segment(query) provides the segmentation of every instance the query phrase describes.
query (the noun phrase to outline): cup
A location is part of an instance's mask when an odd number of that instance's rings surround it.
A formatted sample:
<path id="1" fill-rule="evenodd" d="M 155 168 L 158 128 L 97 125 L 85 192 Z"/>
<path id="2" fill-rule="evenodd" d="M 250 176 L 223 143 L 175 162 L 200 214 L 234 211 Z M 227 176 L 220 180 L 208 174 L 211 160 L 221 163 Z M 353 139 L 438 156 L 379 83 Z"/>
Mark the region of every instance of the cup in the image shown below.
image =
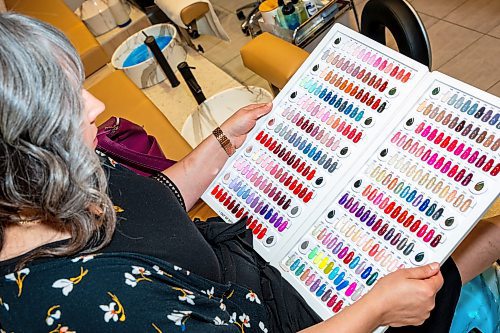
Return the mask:
<path id="1" fill-rule="evenodd" d="M 278 12 L 278 4 L 276 0 L 267 0 L 262 2 L 259 6 L 259 10 L 261 13 L 263 19 L 266 24 L 274 25 L 275 23 L 275 17 L 277 16 Z"/>

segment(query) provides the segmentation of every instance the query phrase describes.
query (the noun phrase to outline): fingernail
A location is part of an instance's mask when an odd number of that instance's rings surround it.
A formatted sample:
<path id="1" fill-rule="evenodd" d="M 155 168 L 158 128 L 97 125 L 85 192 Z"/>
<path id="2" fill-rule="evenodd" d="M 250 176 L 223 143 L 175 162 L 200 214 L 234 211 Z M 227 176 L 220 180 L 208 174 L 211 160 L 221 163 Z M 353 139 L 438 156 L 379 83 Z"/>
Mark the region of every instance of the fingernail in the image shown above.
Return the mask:
<path id="1" fill-rule="evenodd" d="M 433 270 L 438 270 L 439 268 L 439 264 L 437 263 L 432 263 L 431 265 L 430 263 L 430 268 Z"/>

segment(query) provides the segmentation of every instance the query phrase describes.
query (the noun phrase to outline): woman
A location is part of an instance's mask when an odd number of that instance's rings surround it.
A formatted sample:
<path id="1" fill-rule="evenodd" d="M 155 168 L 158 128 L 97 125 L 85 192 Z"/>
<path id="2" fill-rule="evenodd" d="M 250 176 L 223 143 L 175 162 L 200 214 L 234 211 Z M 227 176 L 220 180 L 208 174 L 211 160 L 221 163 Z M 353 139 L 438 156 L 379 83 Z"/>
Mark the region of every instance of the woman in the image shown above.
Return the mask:
<path id="1" fill-rule="evenodd" d="M 263 281 L 227 281 L 212 246 L 189 219 L 186 212 L 196 201 L 226 161 L 228 156 L 214 136 L 209 137 L 187 157 L 166 171 L 151 178 L 137 176 L 109 160 L 95 155 L 96 135 L 95 120 L 105 106 L 82 88 L 83 68 L 75 50 L 60 32 L 41 22 L 17 14 L 0 14 L 0 170 L 1 174 L 0 215 L 0 328 L 9 332 L 131 331 L 260 332 L 274 331 L 335 332 L 369 332 L 381 325 L 401 326 L 422 324 L 434 306 L 434 297 L 444 281 L 436 264 L 398 271 L 380 280 L 371 291 L 355 304 L 332 318 L 321 323 L 297 293 L 277 274 L 269 283 L 281 286 L 275 299 L 264 297 Z M 270 111 L 270 105 L 257 105 L 241 109 L 220 128 L 237 149 L 258 119 Z M 291 310 L 284 314 L 272 311 L 278 299 L 284 299 Z"/>

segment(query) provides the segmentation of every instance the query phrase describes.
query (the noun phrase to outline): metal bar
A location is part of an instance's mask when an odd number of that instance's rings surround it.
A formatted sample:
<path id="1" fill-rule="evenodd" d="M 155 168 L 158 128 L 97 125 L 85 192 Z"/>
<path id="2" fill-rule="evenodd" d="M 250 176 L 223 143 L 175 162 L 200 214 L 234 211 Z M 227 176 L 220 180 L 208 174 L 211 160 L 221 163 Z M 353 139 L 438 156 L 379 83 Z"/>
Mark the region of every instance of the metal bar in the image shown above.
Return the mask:
<path id="1" fill-rule="evenodd" d="M 306 47 L 314 39 L 323 32 L 331 27 L 335 20 L 350 9 L 352 4 L 350 0 L 333 0 L 311 17 L 294 31 L 292 43 L 302 48 Z M 303 37 L 298 34 L 305 29 L 310 29 L 303 32 Z M 309 25 L 313 25 L 312 26 L 308 28 Z"/>

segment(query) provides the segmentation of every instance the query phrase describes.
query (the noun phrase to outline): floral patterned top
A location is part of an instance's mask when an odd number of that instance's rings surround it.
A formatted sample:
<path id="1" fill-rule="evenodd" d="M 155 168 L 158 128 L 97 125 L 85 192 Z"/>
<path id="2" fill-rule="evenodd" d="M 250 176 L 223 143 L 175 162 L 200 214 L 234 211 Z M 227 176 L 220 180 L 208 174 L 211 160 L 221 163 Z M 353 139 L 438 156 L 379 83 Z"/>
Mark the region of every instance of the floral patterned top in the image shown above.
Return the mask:
<path id="1" fill-rule="evenodd" d="M 168 178 L 150 179 L 136 175 L 117 164 L 113 160 L 103 157 L 101 162 L 109 177 L 109 189 L 118 217 L 116 232 L 111 242 L 100 253 L 72 258 L 38 258 L 19 271 L 15 271 L 16 258 L 0 263 L 0 332 L 28 333 L 39 332 L 162 332 L 268 332 L 269 315 L 266 307 L 257 294 L 251 290 L 235 284 L 222 284 L 214 281 L 220 281 L 219 263 L 212 249 L 186 214 L 182 199 L 174 183 L 166 184 Z M 57 245 L 60 241 L 46 246 Z M 178 266 L 187 267 L 191 272 Z"/>
<path id="2" fill-rule="evenodd" d="M 0 322 L 1 332 L 146 332 L 268 332 L 268 313 L 258 296 L 250 290 L 233 284 L 224 285 L 215 283 L 165 261 L 145 255 L 129 253 L 102 253 L 72 258 L 63 258 L 34 263 L 21 270 L 4 276 L 0 278 Z"/>

